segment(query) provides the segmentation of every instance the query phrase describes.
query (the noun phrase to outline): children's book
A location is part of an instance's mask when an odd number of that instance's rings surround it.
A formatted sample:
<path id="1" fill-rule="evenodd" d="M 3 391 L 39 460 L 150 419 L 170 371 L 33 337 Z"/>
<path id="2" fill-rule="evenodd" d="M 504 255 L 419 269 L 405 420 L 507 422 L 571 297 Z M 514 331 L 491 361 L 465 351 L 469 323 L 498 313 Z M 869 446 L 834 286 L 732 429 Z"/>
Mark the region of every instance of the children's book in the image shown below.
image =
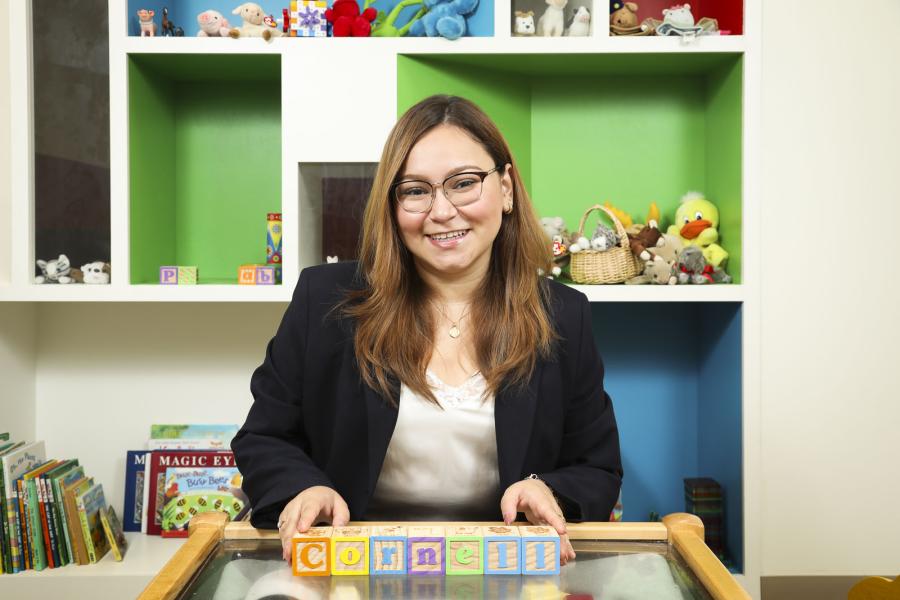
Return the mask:
<path id="1" fill-rule="evenodd" d="M 231 439 L 235 436 L 238 430 L 238 426 L 234 424 L 153 424 L 151 428 L 150 440 L 163 439 L 216 439 L 225 443 L 226 448 L 230 448 Z"/>
<path id="2" fill-rule="evenodd" d="M 147 506 L 146 533 L 153 535 L 161 535 L 163 510 L 168 501 L 174 496 L 175 490 L 166 488 L 166 471 L 170 468 L 182 467 L 200 469 L 236 467 L 232 451 L 153 451 L 148 460 L 149 475 L 145 481 L 145 489 L 148 495 Z"/>
<path id="3" fill-rule="evenodd" d="M 52 546 L 52 550 L 56 566 L 64 566 L 71 562 L 65 542 L 63 531 L 64 522 L 61 513 L 61 504 L 59 495 L 53 485 L 53 480 L 78 467 L 78 459 L 64 460 L 54 468 L 40 476 L 39 485 L 43 487 L 44 505 Z"/>
<path id="4" fill-rule="evenodd" d="M 49 550 L 51 546 L 47 524 L 40 506 L 41 497 L 38 490 L 37 479 L 40 475 L 52 469 L 59 463 L 55 460 L 50 460 L 23 476 L 25 490 L 26 518 L 28 519 L 30 542 L 31 557 L 33 564 L 32 568 L 39 571 L 49 567 L 55 567 L 52 554 Z"/>
<path id="5" fill-rule="evenodd" d="M 145 467 L 149 453 L 144 450 L 127 450 L 126 459 L 125 490 L 122 522 L 124 531 L 141 531 L 141 523 L 144 497 Z"/>
<path id="6" fill-rule="evenodd" d="M 69 529 L 64 494 L 65 487 L 84 478 L 84 468 L 80 466 L 75 467 L 52 479 L 52 485 L 56 503 L 56 508 L 59 516 L 60 526 L 60 534 L 65 546 L 69 564 L 70 563 L 76 562 L 72 541 L 72 537 Z"/>
<path id="7" fill-rule="evenodd" d="M 3 508 L 3 514 L 10 551 L 11 572 L 18 572 L 25 569 L 22 542 L 21 529 L 24 523 L 20 523 L 20 514 L 16 481 L 23 475 L 45 461 L 45 446 L 43 440 L 23 445 L 7 451 L 4 455 L 0 456 L 0 471 L 2 471 L 4 496 L 6 504 Z"/>
<path id="8" fill-rule="evenodd" d="M 7 519 L 7 498 L 5 481 L 2 468 L 0 468 L 0 547 L 2 547 L 2 562 L 3 572 L 8 573 L 12 573 L 12 541 L 10 535 L 9 523 Z M 0 445 L 0 458 L 18 448 L 24 445 L 24 442 L 11 442 Z"/>
<path id="9" fill-rule="evenodd" d="M 80 519 L 77 505 L 76 498 L 88 490 L 93 486 L 93 478 L 88 478 L 82 477 L 82 478 L 70 484 L 63 487 L 63 493 L 68 529 L 72 544 L 73 554 L 78 565 L 85 565 L 90 563 L 86 548 Z"/>
<path id="10" fill-rule="evenodd" d="M 127 550 L 127 542 L 125 538 L 121 523 L 120 523 L 112 506 L 107 508 L 100 510 L 100 517 L 109 547 L 116 561 L 122 561 L 123 557 Z"/>
<path id="11" fill-rule="evenodd" d="M 230 450 L 230 440 L 225 440 L 213 438 L 187 438 L 185 439 L 152 439 L 148 441 L 148 450 Z"/>
<path id="12" fill-rule="evenodd" d="M 102 484 L 95 484 L 76 498 L 76 505 L 81 525 L 82 533 L 89 561 L 92 565 L 100 560 L 110 548 L 100 519 L 100 510 L 107 508 Z"/>
<path id="13" fill-rule="evenodd" d="M 162 511 L 161 536 L 166 537 L 187 537 L 189 523 L 192 517 L 201 513 L 215 511 L 227 513 L 230 520 L 239 520 L 250 507 L 245 495 L 241 489 L 242 477 L 236 467 L 214 468 L 175 467 L 166 469 L 166 501 Z"/>

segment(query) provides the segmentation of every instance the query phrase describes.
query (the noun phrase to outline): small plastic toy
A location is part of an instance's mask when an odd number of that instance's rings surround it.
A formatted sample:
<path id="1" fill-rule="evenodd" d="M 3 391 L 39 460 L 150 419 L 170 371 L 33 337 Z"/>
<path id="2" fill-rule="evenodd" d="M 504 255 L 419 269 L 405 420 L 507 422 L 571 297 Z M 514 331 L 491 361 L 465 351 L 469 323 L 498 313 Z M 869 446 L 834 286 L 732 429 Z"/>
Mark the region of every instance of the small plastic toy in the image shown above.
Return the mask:
<path id="1" fill-rule="evenodd" d="M 138 17 L 140 28 L 140 37 L 154 37 L 157 30 L 157 25 L 153 19 L 156 11 L 144 9 L 140 9 L 136 13 Z"/>
<path id="2" fill-rule="evenodd" d="M 176 27 L 173 22 L 168 19 L 168 8 L 163 6 L 162 13 L 162 35 L 165 37 L 184 37 L 184 30 L 180 27 Z"/>
<path id="3" fill-rule="evenodd" d="M 589 10 L 583 6 L 579 6 L 576 10 L 572 23 L 567 31 L 566 35 L 572 37 L 585 37 L 590 35 L 590 28 L 591 16 Z"/>
<path id="4" fill-rule="evenodd" d="M 540 18 L 538 24 L 538 34 L 542 36 L 555 37 L 562 36 L 564 31 L 564 10 L 568 0 L 546 0 L 547 6 L 544 13 Z"/>
<path id="5" fill-rule="evenodd" d="M 523 11 L 515 10 L 515 17 L 514 36 L 521 37 L 530 37 L 535 35 L 535 31 L 534 12 L 530 10 L 528 11 Z"/>

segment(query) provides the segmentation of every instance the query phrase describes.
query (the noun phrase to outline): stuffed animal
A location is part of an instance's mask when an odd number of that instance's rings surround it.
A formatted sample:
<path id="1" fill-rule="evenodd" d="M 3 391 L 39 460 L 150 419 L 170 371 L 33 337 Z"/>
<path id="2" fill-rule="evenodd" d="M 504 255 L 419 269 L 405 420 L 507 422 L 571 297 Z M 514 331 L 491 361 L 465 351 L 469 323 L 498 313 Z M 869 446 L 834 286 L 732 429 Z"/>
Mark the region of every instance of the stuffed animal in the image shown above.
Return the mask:
<path id="1" fill-rule="evenodd" d="M 568 251 L 573 254 L 586 250 L 590 250 L 592 248 L 590 239 L 589 241 L 585 236 L 581 236 L 574 242 L 569 245 Z"/>
<path id="2" fill-rule="evenodd" d="M 674 272 L 674 264 L 670 264 L 660 257 L 656 256 L 644 263 L 644 268 L 643 273 L 630 279 L 625 282 L 627 284 L 644 284 L 667 285 L 675 285 L 679 282 Z"/>
<path id="3" fill-rule="evenodd" d="M 580 6 L 576 10 L 573 21 L 566 34 L 571 37 L 590 36 L 590 20 L 591 18 L 589 10 L 584 6 Z"/>
<path id="4" fill-rule="evenodd" d="M 153 19 L 155 15 L 155 11 L 145 9 L 137 10 L 137 14 L 139 21 L 141 37 L 154 37 L 157 29 L 157 25 Z"/>
<path id="5" fill-rule="evenodd" d="M 675 216 L 675 224 L 669 227 L 668 233 L 679 236 L 685 246 L 692 245 L 703 249 L 704 258 L 714 267 L 722 267 L 727 260 L 728 254 L 722 247 L 717 244 L 718 238 L 719 213 L 716 207 L 699 192 L 688 192 L 683 198 Z"/>
<path id="6" fill-rule="evenodd" d="M 547 6 L 544 13 L 539 20 L 538 25 L 538 35 L 555 37 L 562 36 L 564 31 L 564 9 L 567 4 L 568 0 L 546 0 Z"/>
<path id="7" fill-rule="evenodd" d="M 207 10 L 197 15 L 197 20 L 200 30 L 197 35 L 199 37 L 229 37 L 230 25 L 226 18 L 220 12 L 213 10 Z"/>
<path id="8" fill-rule="evenodd" d="M 521 11 L 517 10 L 515 13 L 515 21 L 514 34 L 517 36 L 532 36 L 535 34 L 534 11 Z"/>
<path id="9" fill-rule="evenodd" d="M 274 37 L 281 37 L 282 33 L 277 27 L 265 22 L 267 16 L 261 6 L 252 2 L 247 2 L 233 9 L 232 14 L 241 16 L 242 22 L 241 27 L 230 29 L 229 36 L 236 39 L 242 37 L 261 37 L 267 41 Z"/>
<path id="10" fill-rule="evenodd" d="M 70 284 L 71 283 L 81 282 L 83 279 L 81 271 L 76 268 L 71 268 L 69 258 L 64 254 L 60 254 L 58 258 L 49 261 L 39 260 L 36 261 L 37 265 L 41 270 L 41 275 L 35 276 L 35 283 L 41 284 L 48 283 Z"/>
<path id="11" fill-rule="evenodd" d="M 666 262 L 672 266 L 676 264 L 679 255 L 684 247 L 679 237 L 667 233 L 661 235 L 655 246 L 649 249 L 652 259 L 659 257 L 663 258 Z"/>
<path id="12" fill-rule="evenodd" d="M 478 7 L 478 0 L 424 0 L 428 11 L 421 20 L 413 24 L 409 31 L 409 35 L 414 36 L 443 37 L 451 40 L 455 40 L 467 34 L 466 17 L 472 15 Z"/>
<path id="13" fill-rule="evenodd" d="M 638 26 L 639 21 L 637 13 L 638 5 L 633 2 L 624 2 L 621 0 L 610 0 L 610 18 L 609 22 L 611 26 L 615 26 L 621 29 L 630 29 Z"/>
<path id="14" fill-rule="evenodd" d="M 658 228 L 657 222 L 652 220 L 636 234 L 628 234 L 630 248 L 633 254 L 637 257 L 646 262 L 652 258 L 649 249 L 655 247 L 660 239 L 662 239 L 662 235 Z"/>
<path id="15" fill-rule="evenodd" d="M 109 284 L 111 276 L 110 264 L 102 261 L 97 261 L 82 266 L 81 270 L 83 274 L 83 282 L 86 284 Z"/>
<path id="16" fill-rule="evenodd" d="M 361 12 L 359 6 L 355 0 L 336 0 L 332 7 L 325 11 L 325 19 L 332 24 L 332 37 L 368 37 L 371 32 L 372 23 L 377 15 L 377 9 L 370 7 Z"/>
<path id="17" fill-rule="evenodd" d="M 656 26 L 656 35 L 664 35 L 696 36 L 703 31 L 703 27 L 695 25 L 694 17 L 690 9 L 690 4 L 676 5 L 668 9 L 663 9 L 663 19 L 662 23 Z"/>
<path id="18" fill-rule="evenodd" d="M 677 277 L 680 284 L 690 283 L 695 284 L 726 283 L 730 283 L 732 279 L 723 270 L 708 264 L 701 249 L 696 246 L 688 246 L 680 253 L 676 269 Z"/>
<path id="19" fill-rule="evenodd" d="M 599 223 L 596 227 L 590 242 L 591 249 L 601 251 L 606 251 L 619 245 L 620 241 L 618 234 L 604 224 Z"/>

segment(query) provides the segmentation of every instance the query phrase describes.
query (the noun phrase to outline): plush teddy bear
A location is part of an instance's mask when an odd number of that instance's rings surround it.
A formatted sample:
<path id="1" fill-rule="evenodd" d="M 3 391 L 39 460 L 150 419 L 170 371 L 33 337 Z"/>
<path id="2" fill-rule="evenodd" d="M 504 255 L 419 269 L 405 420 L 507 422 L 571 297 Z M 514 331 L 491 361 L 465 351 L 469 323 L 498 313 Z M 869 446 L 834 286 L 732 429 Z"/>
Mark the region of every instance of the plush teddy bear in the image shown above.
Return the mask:
<path id="1" fill-rule="evenodd" d="M 109 284 L 111 272 L 110 264 L 102 261 L 96 261 L 82 266 L 81 270 L 83 274 L 83 282 L 86 284 Z"/>
<path id="2" fill-rule="evenodd" d="M 564 10 L 568 0 L 546 0 L 547 6 L 544 13 L 540 18 L 538 24 L 538 32 L 540 36 L 557 37 L 562 36 L 564 32 Z"/>
<path id="3" fill-rule="evenodd" d="M 371 6 L 360 13 L 359 6 L 355 0 L 336 0 L 332 6 L 325 11 L 325 19 L 332 24 L 332 37 L 368 37 L 371 32 L 372 23 L 377 15 L 377 10 Z"/>
<path id="4" fill-rule="evenodd" d="M 41 284 L 46 283 L 56 283 L 63 284 L 78 283 L 82 282 L 83 278 L 81 271 L 76 268 L 71 268 L 69 258 L 64 254 L 60 254 L 58 258 L 49 261 L 39 260 L 36 261 L 37 265 L 41 270 L 42 274 L 35 277 L 35 283 Z"/>
<path id="5" fill-rule="evenodd" d="M 691 283 L 695 284 L 728 283 L 732 281 L 731 277 L 721 269 L 707 263 L 702 250 L 696 246 L 687 246 L 680 253 L 676 269 L 677 273 L 678 283 L 683 284 Z"/>
<path id="6" fill-rule="evenodd" d="M 637 13 L 638 9 L 638 4 L 631 2 L 624 2 L 621 0 L 610 0 L 610 18 L 609 22 L 611 26 L 615 26 L 621 29 L 630 29 L 638 26 L 639 21 Z"/>
<path id="7" fill-rule="evenodd" d="M 229 37 L 230 25 L 226 18 L 220 12 L 213 10 L 207 10 L 197 15 L 197 20 L 200 30 L 197 35 L 199 37 Z"/>
<path id="8" fill-rule="evenodd" d="M 466 17 L 472 15 L 478 7 L 478 0 L 423 0 L 428 10 L 421 20 L 415 22 L 409 31 L 409 35 L 414 36 L 443 37 L 447 39 L 455 40 L 467 34 Z"/>
<path id="9" fill-rule="evenodd" d="M 267 16 L 261 6 L 252 2 L 246 2 L 233 10 L 232 14 L 241 16 L 242 22 L 241 27 L 230 29 L 229 36 L 236 39 L 242 37 L 261 37 L 267 41 L 272 38 L 282 36 L 282 31 L 266 22 Z"/>
<path id="10" fill-rule="evenodd" d="M 515 10 L 515 20 L 514 35 L 523 37 L 528 36 L 534 36 L 535 32 L 534 13 L 533 11 L 523 11 Z"/>

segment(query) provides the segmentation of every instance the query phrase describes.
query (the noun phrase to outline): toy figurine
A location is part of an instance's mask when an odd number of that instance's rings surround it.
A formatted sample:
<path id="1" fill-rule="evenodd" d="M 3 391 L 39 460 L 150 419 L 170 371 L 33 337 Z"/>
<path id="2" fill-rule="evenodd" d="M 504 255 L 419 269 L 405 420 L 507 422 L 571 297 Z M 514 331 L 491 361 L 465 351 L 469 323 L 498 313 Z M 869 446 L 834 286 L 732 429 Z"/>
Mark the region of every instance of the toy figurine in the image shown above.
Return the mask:
<path id="1" fill-rule="evenodd" d="M 214 10 L 206 10 L 198 15 L 197 19 L 200 30 L 197 35 L 199 37 L 228 37 L 230 28 L 228 20 L 220 13 Z"/>
<path id="2" fill-rule="evenodd" d="M 165 37 L 183 37 L 184 33 L 183 29 L 180 27 L 176 27 L 172 21 L 168 19 L 168 11 L 167 7 L 163 7 L 162 12 L 163 15 L 162 20 L 162 35 Z"/>
<path id="3" fill-rule="evenodd" d="M 573 21 L 566 34 L 571 37 L 584 37 L 590 35 L 590 22 L 591 16 L 589 10 L 584 5 L 577 8 L 573 18 Z"/>
<path id="4" fill-rule="evenodd" d="M 514 35 L 518 37 L 525 37 L 534 36 L 535 32 L 534 13 L 533 11 L 523 11 L 515 10 L 515 22 Z"/>
<path id="5" fill-rule="evenodd" d="M 538 34 L 542 36 L 557 37 L 562 36 L 564 32 L 564 10 L 568 0 L 545 0 L 548 6 L 538 22 Z"/>
<path id="6" fill-rule="evenodd" d="M 140 27 L 140 37 L 154 37 L 157 29 L 157 25 L 153 19 L 155 15 L 155 11 L 146 9 L 142 9 L 137 11 Z"/>

